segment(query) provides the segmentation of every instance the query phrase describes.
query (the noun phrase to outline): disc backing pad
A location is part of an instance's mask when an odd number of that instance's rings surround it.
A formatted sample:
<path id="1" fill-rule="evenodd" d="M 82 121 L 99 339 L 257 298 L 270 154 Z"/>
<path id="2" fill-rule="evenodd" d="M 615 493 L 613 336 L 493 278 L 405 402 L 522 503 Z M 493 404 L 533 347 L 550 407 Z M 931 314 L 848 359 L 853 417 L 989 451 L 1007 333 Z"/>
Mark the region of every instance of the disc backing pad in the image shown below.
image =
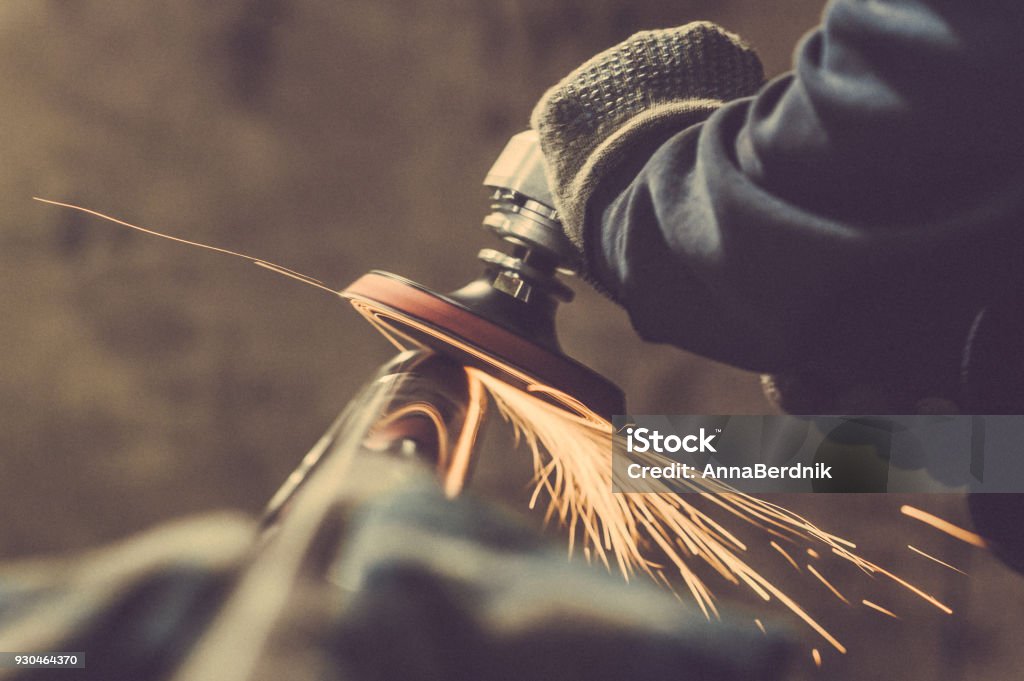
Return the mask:
<path id="1" fill-rule="evenodd" d="M 374 270 L 359 279 L 340 293 L 393 341 L 405 347 L 413 345 L 425 346 L 467 365 L 475 367 L 566 410 L 586 417 L 596 415 L 606 420 L 625 411 L 624 395 L 616 385 L 574 360 L 537 344 L 474 312 L 464 305 L 399 276 Z"/>

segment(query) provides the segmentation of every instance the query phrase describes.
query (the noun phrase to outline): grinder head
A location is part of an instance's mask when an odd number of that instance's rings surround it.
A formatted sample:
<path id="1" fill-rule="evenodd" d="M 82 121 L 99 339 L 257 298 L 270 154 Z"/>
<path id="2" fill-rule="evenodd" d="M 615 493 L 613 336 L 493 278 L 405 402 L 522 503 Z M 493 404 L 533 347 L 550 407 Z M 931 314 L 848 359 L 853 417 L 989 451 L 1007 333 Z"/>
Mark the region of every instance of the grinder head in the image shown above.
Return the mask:
<path id="1" fill-rule="evenodd" d="M 558 302 L 572 300 L 572 290 L 556 278 L 557 273 L 575 269 L 577 253 L 562 232 L 547 185 L 537 137 L 532 131 L 513 136 L 483 182 L 492 192 L 491 210 L 482 223 L 511 247 L 507 252 L 484 248 L 477 257 L 486 265 L 481 276 L 458 290 L 444 296 L 396 275 L 375 271 L 364 276 L 340 293 L 399 347 L 427 347 L 467 365 L 474 366 L 575 414 L 608 419 L 625 411 L 623 392 L 608 380 L 564 355 L 558 343 L 554 321 Z"/>

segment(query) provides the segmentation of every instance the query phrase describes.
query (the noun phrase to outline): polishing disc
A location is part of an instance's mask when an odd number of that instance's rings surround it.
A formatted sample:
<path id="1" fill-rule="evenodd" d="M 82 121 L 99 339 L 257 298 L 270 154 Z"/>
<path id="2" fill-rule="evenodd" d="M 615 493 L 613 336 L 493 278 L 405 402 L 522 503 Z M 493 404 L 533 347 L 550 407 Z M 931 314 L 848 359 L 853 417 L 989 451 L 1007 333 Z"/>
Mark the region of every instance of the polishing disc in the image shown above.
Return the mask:
<path id="1" fill-rule="evenodd" d="M 579 363 L 475 313 L 465 305 L 399 276 L 381 271 L 374 271 L 364 275 L 340 293 L 399 347 L 426 347 L 466 365 L 478 368 L 510 384 L 580 416 L 610 420 L 612 415 L 625 413 L 624 395 L 616 385 Z"/>

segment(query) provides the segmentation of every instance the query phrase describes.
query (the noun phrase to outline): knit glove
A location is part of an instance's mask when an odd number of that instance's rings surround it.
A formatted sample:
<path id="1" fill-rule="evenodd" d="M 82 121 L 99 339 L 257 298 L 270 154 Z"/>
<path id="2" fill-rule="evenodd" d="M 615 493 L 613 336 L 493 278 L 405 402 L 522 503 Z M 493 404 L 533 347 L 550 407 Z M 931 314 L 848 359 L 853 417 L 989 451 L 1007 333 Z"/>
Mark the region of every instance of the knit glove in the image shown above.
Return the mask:
<path id="1" fill-rule="evenodd" d="M 649 144 L 703 120 L 729 100 L 753 94 L 764 81 L 763 68 L 756 54 L 736 36 L 709 22 L 695 22 L 677 28 L 641 32 L 589 60 L 544 94 L 532 113 L 531 126 L 538 132 L 550 186 L 566 234 L 584 254 L 584 219 L 587 202 L 603 179 L 640 149 L 651 149 Z"/>

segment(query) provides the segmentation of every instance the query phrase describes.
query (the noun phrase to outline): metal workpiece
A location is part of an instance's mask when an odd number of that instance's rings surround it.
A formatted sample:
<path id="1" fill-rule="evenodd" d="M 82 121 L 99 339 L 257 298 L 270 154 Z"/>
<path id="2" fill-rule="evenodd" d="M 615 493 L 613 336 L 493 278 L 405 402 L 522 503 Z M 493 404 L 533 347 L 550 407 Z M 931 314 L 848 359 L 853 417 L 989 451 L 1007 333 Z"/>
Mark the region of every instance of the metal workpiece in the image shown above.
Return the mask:
<path id="1" fill-rule="evenodd" d="M 332 498 L 320 500 L 326 507 L 331 500 L 354 502 L 398 484 L 415 471 L 434 471 L 442 487 L 451 494 L 458 493 L 467 483 L 471 473 L 478 432 L 487 413 L 484 395 L 469 388 L 465 371 L 460 364 L 445 356 L 426 349 L 403 351 L 381 368 L 376 375 L 353 400 L 305 457 L 268 504 L 263 520 L 264 528 L 274 525 L 318 471 L 334 468 L 338 473 L 319 477 L 337 478 L 322 493 Z M 352 466 L 356 456 L 360 465 Z"/>

